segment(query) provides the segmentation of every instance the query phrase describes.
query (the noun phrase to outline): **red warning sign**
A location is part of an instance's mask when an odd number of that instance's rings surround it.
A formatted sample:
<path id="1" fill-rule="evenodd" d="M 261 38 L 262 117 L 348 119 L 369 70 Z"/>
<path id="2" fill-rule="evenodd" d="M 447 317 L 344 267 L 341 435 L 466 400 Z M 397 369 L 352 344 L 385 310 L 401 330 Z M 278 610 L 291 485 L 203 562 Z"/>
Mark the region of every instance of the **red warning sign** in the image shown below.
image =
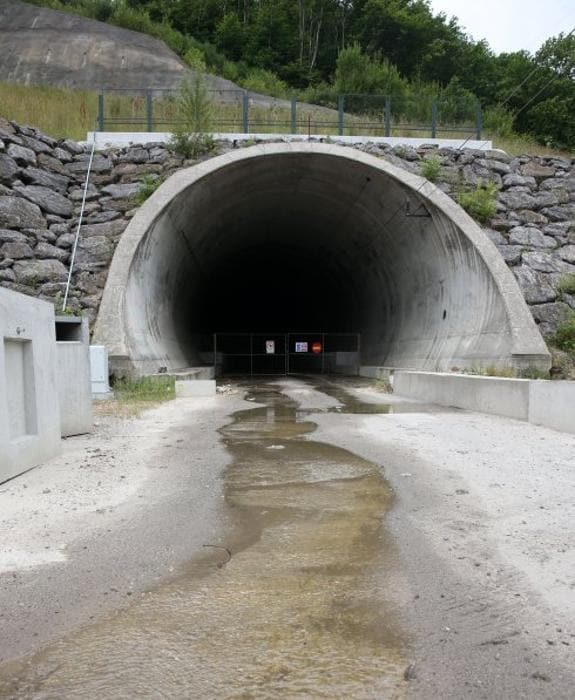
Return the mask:
<path id="1" fill-rule="evenodd" d="M 311 344 L 311 349 L 314 354 L 321 354 L 323 349 L 322 347 L 322 343 L 320 342 L 315 342 Z"/>

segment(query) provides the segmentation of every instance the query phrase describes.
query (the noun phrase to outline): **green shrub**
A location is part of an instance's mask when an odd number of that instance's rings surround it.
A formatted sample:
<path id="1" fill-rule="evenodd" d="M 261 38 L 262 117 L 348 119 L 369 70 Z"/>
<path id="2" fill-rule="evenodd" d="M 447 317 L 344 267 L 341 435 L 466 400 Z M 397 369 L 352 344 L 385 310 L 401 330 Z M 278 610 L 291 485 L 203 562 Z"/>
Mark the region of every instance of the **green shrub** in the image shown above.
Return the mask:
<path id="1" fill-rule="evenodd" d="M 552 341 L 555 346 L 560 349 L 571 354 L 575 354 L 575 314 L 572 314 L 572 316 L 560 325 Z"/>
<path id="2" fill-rule="evenodd" d="M 124 379 L 119 380 L 115 382 L 113 387 L 116 398 L 120 401 L 166 401 L 175 398 L 175 380 L 171 377 L 146 377 L 135 381 Z"/>
<path id="3" fill-rule="evenodd" d="M 438 156 L 434 155 L 424 159 L 421 163 L 420 169 L 421 175 L 431 182 L 436 182 L 439 178 L 442 166 L 441 160 Z"/>
<path id="4" fill-rule="evenodd" d="M 575 295 L 575 274 L 569 274 L 561 279 L 558 286 L 559 291 L 566 294 Z"/>
<path id="5" fill-rule="evenodd" d="M 283 81 L 273 72 L 262 68 L 253 68 L 248 71 L 246 76 L 240 80 L 241 86 L 247 90 L 258 93 L 283 98 L 287 98 L 289 91 L 287 84 Z"/>
<path id="6" fill-rule="evenodd" d="M 203 76 L 199 74 L 183 79 L 176 100 L 176 108 L 178 123 L 168 144 L 171 149 L 187 158 L 196 158 L 213 150 L 215 144 L 210 134 L 213 114 L 210 100 Z"/>
<path id="7" fill-rule="evenodd" d="M 141 205 L 154 193 L 163 182 L 163 178 L 153 174 L 151 175 L 145 175 L 139 185 L 138 190 L 134 198 L 135 202 Z"/>
<path id="8" fill-rule="evenodd" d="M 487 182 L 483 183 L 478 183 L 474 190 L 466 191 L 460 191 L 457 198 L 459 203 L 465 210 L 471 216 L 482 223 L 486 222 L 495 215 L 497 208 L 497 194 L 498 190 L 496 184 L 492 182 Z"/>

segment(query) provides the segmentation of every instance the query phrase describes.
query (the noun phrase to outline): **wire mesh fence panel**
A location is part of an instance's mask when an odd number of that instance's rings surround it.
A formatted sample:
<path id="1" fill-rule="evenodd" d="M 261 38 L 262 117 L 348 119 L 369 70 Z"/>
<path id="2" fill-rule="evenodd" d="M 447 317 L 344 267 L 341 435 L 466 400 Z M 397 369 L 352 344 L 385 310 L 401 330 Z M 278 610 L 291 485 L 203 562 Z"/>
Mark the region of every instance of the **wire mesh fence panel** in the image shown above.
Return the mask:
<path id="1" fill-rule="evenodd" d="M 205 97 L 211 107 L 209 117 L 210 131 L 214 133 L 291 134 L 309 136 L 421 136 L 435 138 L 442 134 L 465 137 L 481 135 L 481 111 L 476 101 L 458 98 L 438 100 L 426 95 L 416 98 L 397 95 L 363 95 L 359 94 L 335 95 L 328 93 L 315 95 L 320 104 L 309 104 L 292 99 L 270 98 L 242 90 L 208 90 Z M 173 132 L 182 122 L 177 89 L 130 90 L 114 89 L 102 91 L 99 100 L 98 127 L 100 131 L 150 131 Z"/>

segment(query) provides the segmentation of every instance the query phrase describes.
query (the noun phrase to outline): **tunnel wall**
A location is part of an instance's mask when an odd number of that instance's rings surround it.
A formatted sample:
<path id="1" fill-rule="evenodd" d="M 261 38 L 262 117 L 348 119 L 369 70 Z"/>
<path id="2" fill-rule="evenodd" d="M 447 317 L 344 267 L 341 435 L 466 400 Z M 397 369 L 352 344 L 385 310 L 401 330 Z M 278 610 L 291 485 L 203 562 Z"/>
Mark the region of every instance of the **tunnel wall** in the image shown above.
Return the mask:
<path id="1" fill-rule="evenodd" d="M 116 249 L 95 330 L 95 341 L 107 345 L 114 363 L 140 373 L 155 372 L 161 367 L 177 369 L 200 361 L 193 342 L 195 310 L 201 307 L 222 259 L 240 260 L 245 251 L 282 251 L 278 258 L 312 258 L 311 264 L 325 269 L 326 278 L 333 278 L 330 291 L 346 290 L 340 318 L 362 334 L 362 363 L 421 369 L 447 369 L 457 367 L 549 365 L 548 353 L 515 280 L 493 243 L 463 210 L 431 183 L 373 156 L 352 149 L 314 143 L 260 145 L 228 153 L 172 175 L 135 214 Z"/>

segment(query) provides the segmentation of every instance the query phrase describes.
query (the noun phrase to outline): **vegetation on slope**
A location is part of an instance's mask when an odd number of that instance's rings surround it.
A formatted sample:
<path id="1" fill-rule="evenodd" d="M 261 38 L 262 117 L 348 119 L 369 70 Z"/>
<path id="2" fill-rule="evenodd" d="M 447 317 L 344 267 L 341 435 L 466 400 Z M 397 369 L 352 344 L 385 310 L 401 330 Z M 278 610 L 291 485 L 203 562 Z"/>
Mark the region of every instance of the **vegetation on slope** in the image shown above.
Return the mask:
<path id="1" fill-rule="evenodd" d="M 534 56 L 524 51 L 495 55 L 485 41 L 477 42 L 464 34 L 456 19 L 433 13 L 427 0 L 170 0 L 29 0 L 38 5 L 75 12 L 130 29 L 147 33 L 163 40 L 193 67 L 203 66 L 252 90 L 278 96 L 296 92 L 306 101 L 332 105 L 336 93 L 390 94 L 407 102 L 427 96 L 450 100 L 454 104 L 479 99 L 486 113 L 486 128 L 505 138 L 516 132 L 532 135 L 540 144 L 568 149 L 575 149 L 575 34 L 549 39 Z"/>

